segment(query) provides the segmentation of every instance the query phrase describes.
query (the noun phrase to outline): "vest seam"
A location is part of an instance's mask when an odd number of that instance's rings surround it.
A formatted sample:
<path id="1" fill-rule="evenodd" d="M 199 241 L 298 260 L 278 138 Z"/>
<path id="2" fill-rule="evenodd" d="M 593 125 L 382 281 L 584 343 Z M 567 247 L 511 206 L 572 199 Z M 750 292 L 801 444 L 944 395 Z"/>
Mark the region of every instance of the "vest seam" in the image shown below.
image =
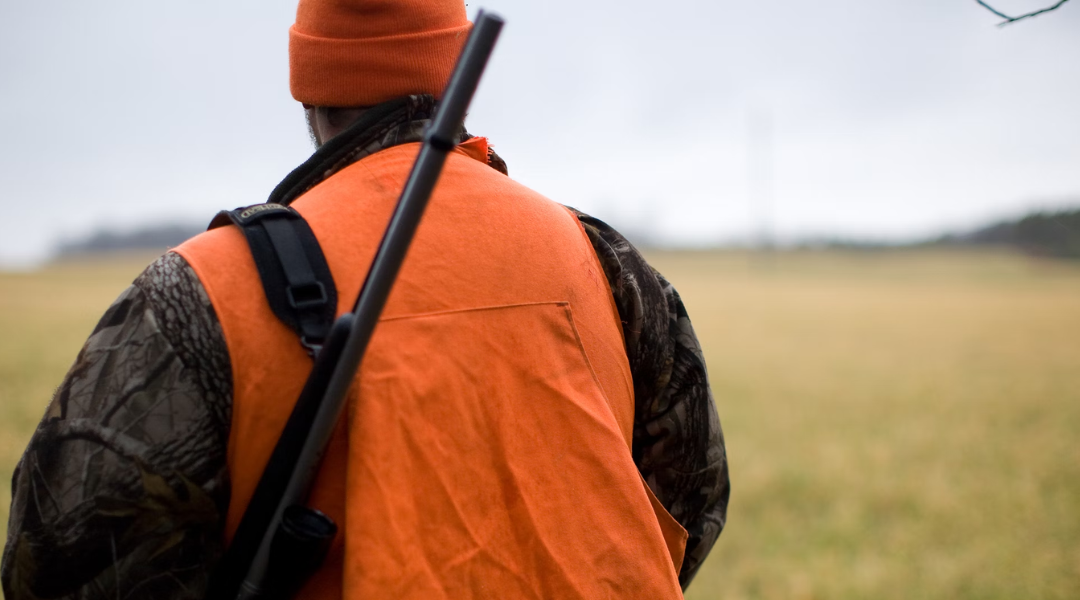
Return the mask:
<path id="1" fill-rule="evenodd" d="M 610 411 L 612 410 L 611 401 L 607 393 L 599 379 L 585 349 L 584 344 L 573 316 L 572 308 L 569 302 L 559 304 L 564 308 L 564 314 L 574 335 L 581 357 L 583 358 L 597 388 L 603 396 L 605 403 Z M 621 431 L 616 420 L 615 424 L 621 438 Z M 613 412 L 612 416 L 615 416 Z"/>
<path id="2" fill-rule="evenodd" d="M 559 306 L 569 306 L 571 302 L 564 300 L 551 300 L 547 301 L 539 301 L 504 304 L 489 305 L 464 308 L 448 309 L 436 311 L 417 313 L 412 313 L 379 318 L 379 322 L 385 322 L 416 318 L 473 312 L 487 310 L 501 309 L 534 306 L 552 305 Z M 577 335 L 576 328 L 575 329 L 575 335 Z"/>
<path id="3" fill-rule="evenodd" d="M 568 206 L 558 205 L 568 214 L 588 247 L 588 252 L 594 268 L 604 276 L 600 277 L 603 288 L 606 292 L 606 296 L 616 324 L 616 328 L 623 343 L 624 352 L 629 360 L 629 354 L 625 352 L 626 346 L 626 338 L 618 307 L 615 301 L 614 294 L 603 267 L 582 222 Z M 633 404 L 635 415 L 636 413 L 636 397 L 632 371 L 627 362 L 624 368 L 621 364 L 619 369 L 628 396 Z M 581 350 L 585 352 L 584 345 Z"/>

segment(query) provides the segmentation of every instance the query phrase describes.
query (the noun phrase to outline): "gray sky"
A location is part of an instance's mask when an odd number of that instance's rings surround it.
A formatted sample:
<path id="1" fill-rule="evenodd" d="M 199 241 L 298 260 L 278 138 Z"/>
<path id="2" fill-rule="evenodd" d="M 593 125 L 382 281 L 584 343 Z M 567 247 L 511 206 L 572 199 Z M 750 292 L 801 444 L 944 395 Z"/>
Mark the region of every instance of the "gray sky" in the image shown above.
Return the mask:
<path id="1" fill-rule="evenodd" d="M 697 244 L 755 236 L 766 216 L 781 237 L 829 235 L 893 239 L 934 233 L 1036 208 L 1080 204 L 1080 3 L 1068 2 L 1059 11 L 1003 28 L 972 0 L 840 0 L 759 2 L 586 0 L 563 4 L 518 0 L 490 0 L 482 5 L 501 13 L 509 22 L 466 124 L 473 133 L 487 136 L 507 161 L 512 176 L 559 202 L 576 206 L 633 232 L 647 231 L 670 243 Z M 0 146 L 0 266 L 42 259 L 58 240 L 105 227 L 122 230 L 153 222 L 206 223 L 217 210 L 263 201 L 275 184 L 312 152 L 300 107 L 288 93 L 287 34 L 296 0 L 191 0 L 184 2 L 41 0 L 0 4 Z M 764 211 L 751 192 L 752 174 L 767 164 L 747 158 L 772 155 L 771 207 Z M 1040 0 L 998 0 L 998 9 L 1019 13 L 1043 6 Z M 772 153 L 749 141 L 771 121 Z M 469 0 L 470 15 L 482 4 Z"/>

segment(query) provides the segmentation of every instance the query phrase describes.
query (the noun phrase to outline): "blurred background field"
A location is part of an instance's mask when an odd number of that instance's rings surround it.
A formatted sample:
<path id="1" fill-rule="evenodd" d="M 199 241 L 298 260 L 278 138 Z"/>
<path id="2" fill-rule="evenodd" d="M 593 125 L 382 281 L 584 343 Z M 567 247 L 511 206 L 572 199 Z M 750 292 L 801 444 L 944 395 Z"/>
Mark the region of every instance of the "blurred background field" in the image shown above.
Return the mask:
<path id="1" fill-rule="evenodd" d="M 908 250 L 743 252 L 737 251 L 651 252 L 649 258 L 681 291 L 703 343 L 730 454 L 733 488 L 728 527 L 686 597 L 693 600 L 756 598 L 960 598 L 1080 598 L 1080 263 L 1033 258 L 1006 251 Z M 100 314 L 151 258 L 147 255 L 119 256 L 55 263 L 32 272 L 0 272 L 0 481 L 0 521 L 6 525 L 11 471 L 51 396 Z"/>
<path id="2" fill-rule="evenodd" d="M 1080 269 L 1075 264 L 1039 261 L 1009 253 L 906 251 L 874 253 L 809 253 L 754 255 L 719 253 L 654 255 L 653 262 L 682 291 L 703 344 L 729 448 L 733 486 L 728 528 L 686 597 L 693 598 L 1080 598 Z"/>

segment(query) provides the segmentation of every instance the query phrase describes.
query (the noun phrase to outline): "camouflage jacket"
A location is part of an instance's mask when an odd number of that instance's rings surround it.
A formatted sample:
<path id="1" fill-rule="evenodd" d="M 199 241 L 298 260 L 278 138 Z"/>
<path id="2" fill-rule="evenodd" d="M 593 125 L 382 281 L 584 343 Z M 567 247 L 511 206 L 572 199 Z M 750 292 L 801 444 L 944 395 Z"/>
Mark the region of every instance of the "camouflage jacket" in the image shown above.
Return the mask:
<path id="1" fill-rule="evenodd" d="M 223 553 L 222 528 L 231 490 L 225 456 L 230 429 L 232 381 L 228 352 L 215 311 L 192 268 L 178 255 L 169 252 L 148 267 L 103 315 L 51 402 L 15 472 L 8 535 L 0 573 L 6 600 L 37 598 L 119 599 L 138 598 L 202 598 L 209 575 Z M 724 527 L 729 490 L 725 445 L 707 379 L 703 356 L 679 295 L 619 233 L 597 219 L 577 213 L 604 267 L 622 319 L 636 402 L 632 454 L 643 476 L 668 511 L 690 532 L 680 579 L 686 587 Z M 285 203 L 352 162 L 392 145 L 418 140 L 434 106 L 431 97 L 413 97 L 382 106 L 363 127 L 355 127 L 327 144 L 279 186 L 270 199 Z M 492 152 L 488 164 L 506 173 L 505 163 Z"/>

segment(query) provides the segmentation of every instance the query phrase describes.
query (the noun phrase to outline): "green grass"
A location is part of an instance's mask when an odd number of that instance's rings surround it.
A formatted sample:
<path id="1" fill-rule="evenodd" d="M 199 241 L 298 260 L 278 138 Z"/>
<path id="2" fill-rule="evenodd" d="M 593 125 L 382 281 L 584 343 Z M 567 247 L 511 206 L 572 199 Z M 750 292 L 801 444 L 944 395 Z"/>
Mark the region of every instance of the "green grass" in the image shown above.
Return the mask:
<path id="1" fill-rule="evenodd" d="M 650 254 L 651 261 L 680 289 L 702 341 L 729 449 L 733 486 L 728 526 L 688 593 L 687 598 L 962 599 L 1077 598 L 1080 588 L 1080 265 L 1038 261 L 1007 253 L 912 252 L 863 253 L 798 252 L 762 256 L 731 252 Z M 50 397 L 101 313 L 147 262 L 146 257 L 53 266 L 34 273 L 0 275 L 0 522 L 6 523 L 11 471 Z"/>

